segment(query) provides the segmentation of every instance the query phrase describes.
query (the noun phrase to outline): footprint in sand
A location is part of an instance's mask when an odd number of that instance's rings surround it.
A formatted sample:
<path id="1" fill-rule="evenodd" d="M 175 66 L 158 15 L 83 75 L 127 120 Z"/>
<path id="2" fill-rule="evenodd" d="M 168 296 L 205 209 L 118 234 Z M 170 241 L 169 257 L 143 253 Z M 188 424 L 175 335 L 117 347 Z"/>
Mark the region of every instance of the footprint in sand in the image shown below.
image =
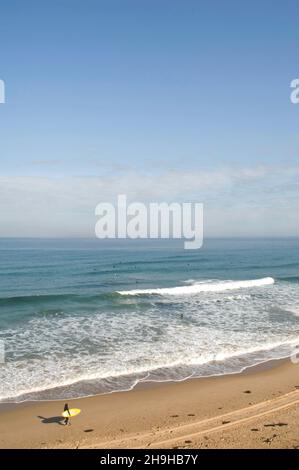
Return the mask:
<path id="1" fill-rule="evenodd" d="M 264 439 L 263 442 L 267 443 L 271 443 L 276 436 L 277 438 L 277 434 L 272 434 L 274 435 L 270 438 Z"/>
<path id="2" fill-rule="evenodd" d="M 264 427 L 274 427 L 278 426 L 279 427 L 286 426 L 289 424 L 280 422 L 278 423 L 264 424 Z"/>
<path id="3" fill-rule="evenodd" d="M 243 391 L 243 393 L 249 394 L 252 393 L 251 390 L 247 390 Z"/>
<path id="4" fill-rule="evenodd" d="M 256 432 L 258 432 L 260 430 L 256 428 L 252 428 L 251 431 Z"/>
<path id="5" fill-rule="evenodd" d="M 188 416 L 195 416 L 195 414 L 189 413 Z"/>
<path id="6" fill-rule="evenodd" d="M 223 426 L 224 425 L 230 423 L 230 421 L 222 421 Z"/>
<path id="7" fill-rule="evenodd" d="M 179 415 L 172 415 L 169 417 L 175 418 L 179 417 Z"/>
<path id="8" fill-rule="evenodd" d="M 95 430 L 91 429 L 87 429 L 83 431 L 86 433 L 92 432 Z"/>
<path id="9" fill-rule="evenodd" d="M 188 444 L 192 443 L 192 440 L 185 440 L 185 443 Z"/>

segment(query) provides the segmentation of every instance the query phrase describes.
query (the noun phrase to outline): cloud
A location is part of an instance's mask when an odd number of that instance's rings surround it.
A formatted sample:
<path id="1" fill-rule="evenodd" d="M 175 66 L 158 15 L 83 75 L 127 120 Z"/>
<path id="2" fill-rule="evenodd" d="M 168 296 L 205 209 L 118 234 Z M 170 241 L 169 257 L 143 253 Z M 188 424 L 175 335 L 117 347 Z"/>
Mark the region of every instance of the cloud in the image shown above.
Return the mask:
<path id="1" fill-rule="evenodd" d="M 33 160 L 31 163 L 32 165 L 37 166 L 53 166 L 61 163 L 61 161 L 59 160 L 46 160 L 40 159 L 42 160 Z"/>
<path id="2" fill-rule="evenodd" d="M 299 208 L 299 188 L 298 183 L 299 167 L 284 168 L 260 166 L 261 167 L 227 168 L 208 171 L 182 171 L 174 170 L 162 173 L 151 173 L 128 170 L 104 176 L 51 178 L 52 177 L 22 177 L 6 176 L 0 177 L 0 211 L 1 215 L 0 236 L 94 236 L 95 217 L 94 210 L 98 202 L 115 202 L 118 194 L 126 194 L 129 201 L 153 202 L 172 201 L 185 202 L 192 201 L 203 202 L 205 206 L 205 233 L 210 236 L 281 235 L 299 235 L 299 224 L 297 215 Z"/>

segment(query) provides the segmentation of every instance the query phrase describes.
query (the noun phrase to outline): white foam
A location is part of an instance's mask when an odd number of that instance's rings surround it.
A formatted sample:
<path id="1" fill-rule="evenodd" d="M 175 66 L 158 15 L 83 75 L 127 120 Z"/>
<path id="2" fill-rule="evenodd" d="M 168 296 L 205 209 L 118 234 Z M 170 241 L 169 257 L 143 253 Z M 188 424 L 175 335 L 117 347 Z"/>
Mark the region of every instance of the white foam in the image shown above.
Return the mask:
<path id="1" fill-rule="evenodd" d="M 205 283 L 195 284 L 188 286 L 182 286 L 167 288 L 143 289 L 137 289 L 126 291 L 116 291 L 121 295 L 146 295 L 150 294 L 167 295 L 186 295 L 195 294 L 203 292 L 219 292 L 228 290 L 232 290 L 245 288 L 260 287 L 274 284 L 275 280 L 271 277 L 266 277 L 266 278 L 250 280 L 238 281 L 222 281 L 210 283 L 209 282 Z"/>
<path id="2" fill-rule="evenodd" d="M 295 316 L 298 317 L 299 317 L 299 307 L 295 307 L 297 306 L 290 308 L 286 309 Z"/>

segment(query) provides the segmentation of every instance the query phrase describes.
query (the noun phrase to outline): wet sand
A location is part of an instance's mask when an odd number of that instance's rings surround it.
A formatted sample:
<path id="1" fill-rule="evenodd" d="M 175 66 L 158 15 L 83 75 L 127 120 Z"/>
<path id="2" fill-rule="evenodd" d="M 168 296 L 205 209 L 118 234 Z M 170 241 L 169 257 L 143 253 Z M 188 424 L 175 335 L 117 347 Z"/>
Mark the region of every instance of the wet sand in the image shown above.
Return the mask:
<path id="1" fill-rule="evenodd" d="M 59 401 L 26 403 L 15 405 L 1 405 L 0 410 L 0 448 L 294 448 L 299 447 L 299 365 L 294 365 L 288 360 L 270 362 L 247 370 L 241 374 L 201 379 L 193 379 L 178 383 L 153 384 L 149 386 L 141 386 L 132 391 L 116 393 L 75 400 L 68 400 L 69 406 L 83 409 L 81 414 L 72 419 L 72 426 L 64 426 L 61 414 L 65 402 Z"/>

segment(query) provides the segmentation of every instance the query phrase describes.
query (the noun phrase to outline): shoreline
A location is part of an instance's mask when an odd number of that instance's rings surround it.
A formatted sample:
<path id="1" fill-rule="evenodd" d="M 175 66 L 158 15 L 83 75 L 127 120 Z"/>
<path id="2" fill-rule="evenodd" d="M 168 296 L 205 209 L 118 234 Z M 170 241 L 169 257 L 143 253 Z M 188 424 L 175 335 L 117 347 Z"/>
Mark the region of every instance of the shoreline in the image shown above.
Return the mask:
<path id="1" fill-rule="evenodd" d="M 70 407 L 82 408 L 82 413 L 72 420 L 72 426 L 61 426 L 62 419 L 60 415 L 65 401 L 24 402 L 19 404 L 1 404 L 0 437 L 0 448 L 133 448 L 137 447 L 158 448 L 222 448 L 249 447 L 256 448 L 293 447 L 299 444 L 299 405 L 299 366 L 286 359 L 265 362 L 241 373 L 207 378 L 188 379 L 182 382 L 157 383 L 153 387 L 141 386 L 127 392 L 117 392 L 68 401 Z"/>
<path id="2" fill-rule="evenodd" d="M 103 392 L 71 398 L 43 399 L 16 401 L 0 401 L 0 413 L 6 409 L 12 409 L 16 406 L 29 405 L 37 403 L 52 402 L 71 401 L 110 395 L 116 393 L 128 393 L 135 390 L 149 389 L 165 385 L 181 383 L 188 381 L 210 379 L 218 377 L 224 377 L 237 375 L 250 374 L 261 370 L 261 371 L 270 369 L 290 360 L 290 356 L 286 356 L 278 359 L 271 359 L 260 362 L 259 363 L 244 367 L 243 370 L 235 372 L 202 376 L 190 376 L 180 380 L 175 380 L 171 379 L 167 380 L 140 380 L 131 389 L 117 390 L 113 390 L 109 392 Z M 40 391 L 45 392 L 52 389 L 44 389 Z M 41 393 L 39 392 L 33 392 L 36 393 Z"/>

